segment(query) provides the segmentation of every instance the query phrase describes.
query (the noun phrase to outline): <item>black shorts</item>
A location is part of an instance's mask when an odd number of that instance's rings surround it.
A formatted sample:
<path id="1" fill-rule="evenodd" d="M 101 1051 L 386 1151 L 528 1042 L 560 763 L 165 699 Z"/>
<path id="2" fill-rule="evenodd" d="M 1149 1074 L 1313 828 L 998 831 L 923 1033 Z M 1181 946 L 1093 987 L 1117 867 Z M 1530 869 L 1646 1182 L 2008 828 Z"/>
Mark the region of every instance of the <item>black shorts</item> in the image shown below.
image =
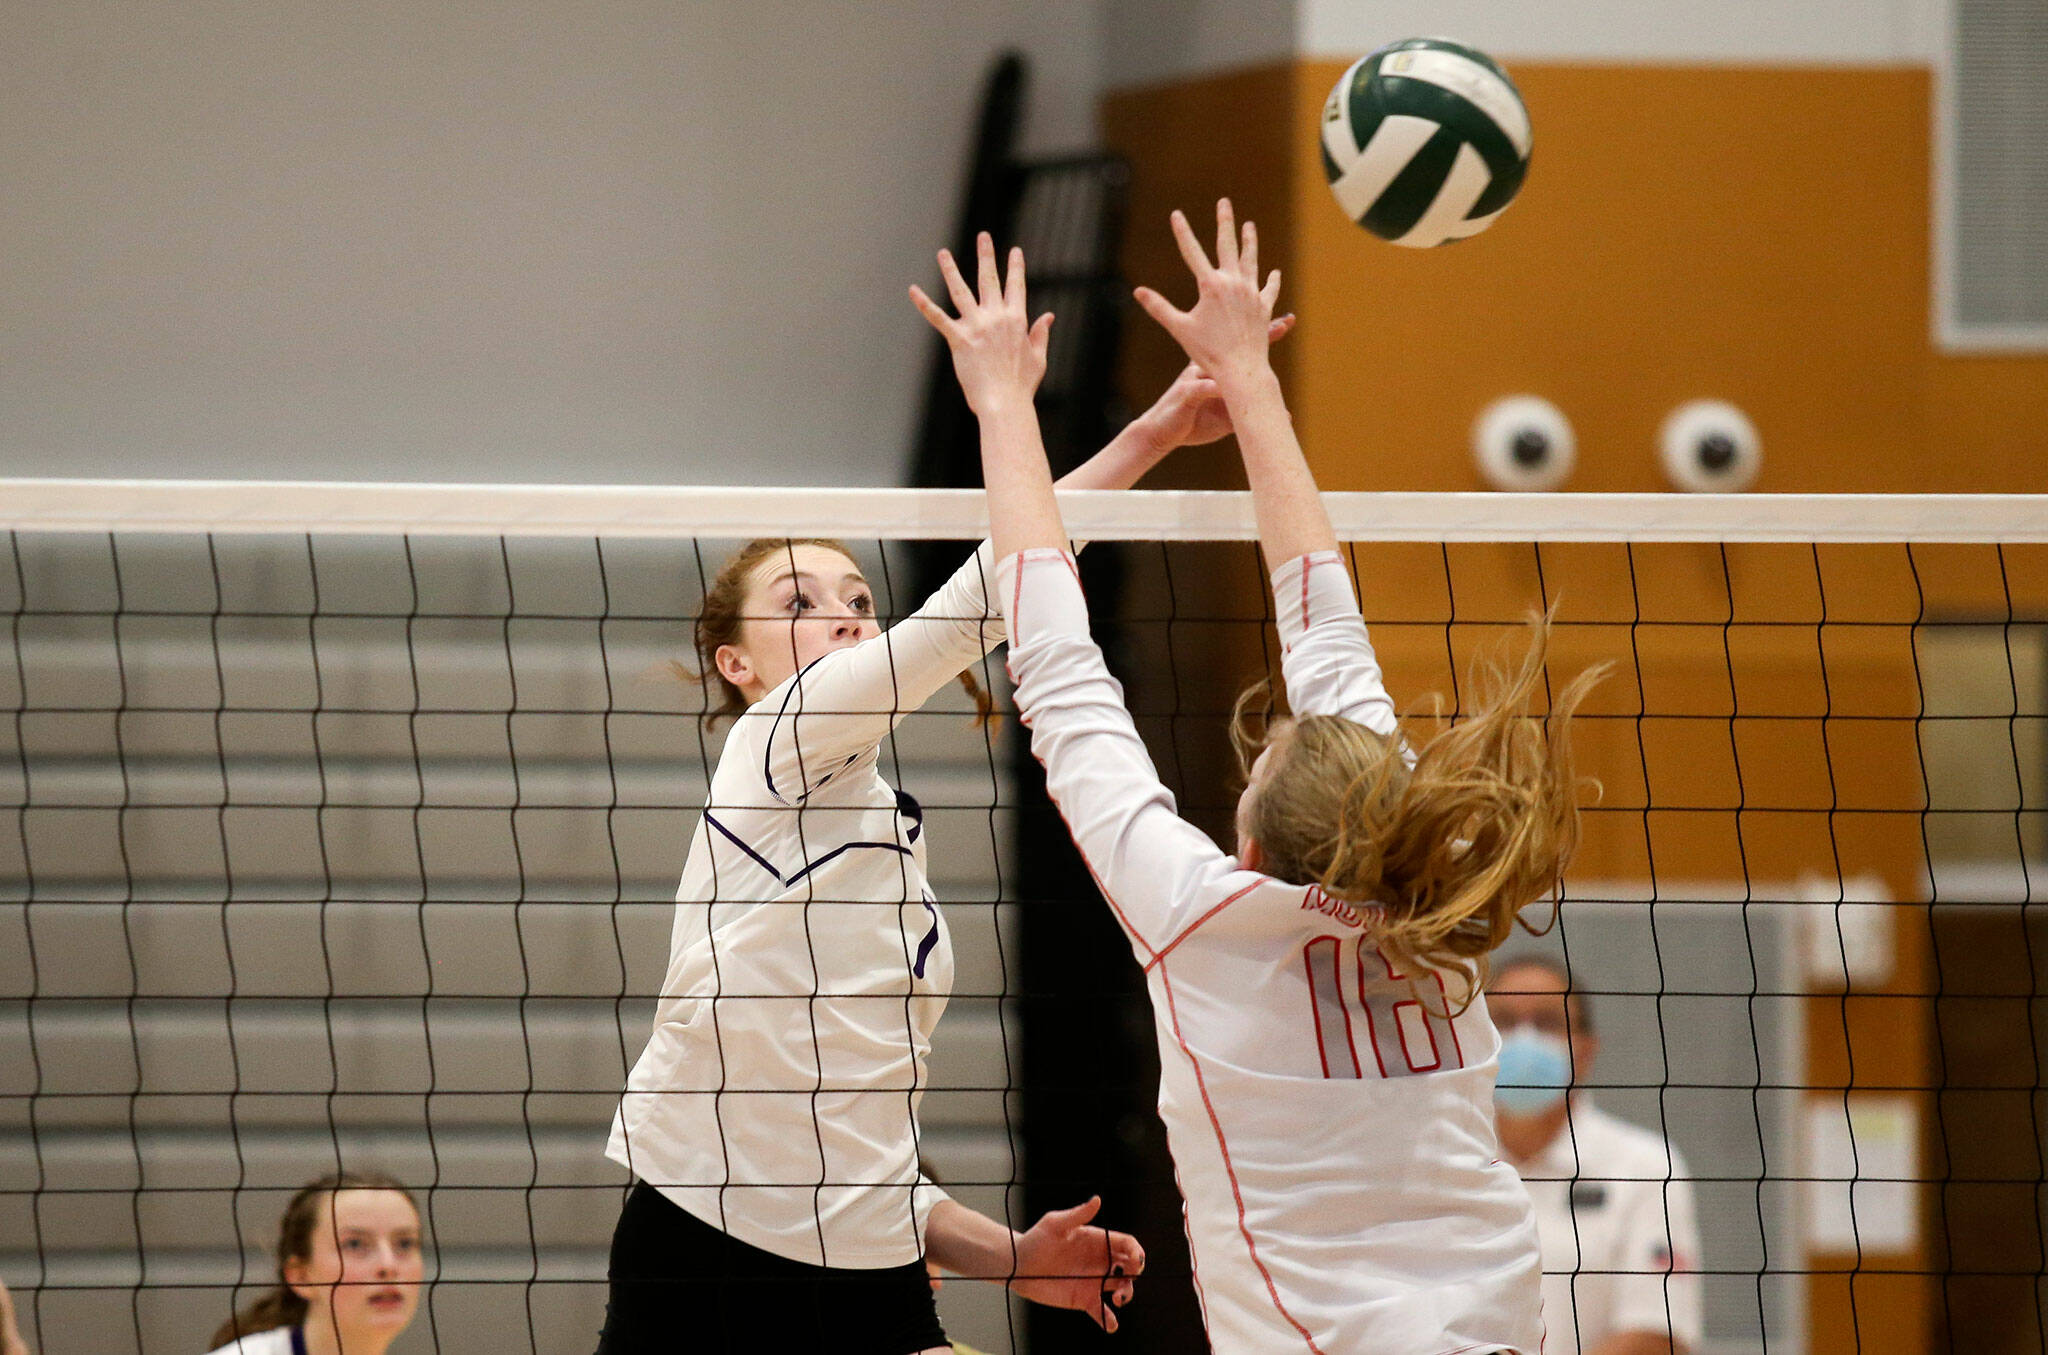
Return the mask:
<path id="1" fill-rule="evenodd" d="M 844 1355 L 906 1355 L 950 1344 L 938 1319 L 928 1275 L 921 1261 L 886 1269 L 838 1269 L 789 1260 L 737 1240 L 683 1210 L 644 1182 L 636 1182 L 623 1208 L 610 1251 L 608 1314 L 596 1355 L 669 1355 L 781 1349 L 831 1350 Z"/>

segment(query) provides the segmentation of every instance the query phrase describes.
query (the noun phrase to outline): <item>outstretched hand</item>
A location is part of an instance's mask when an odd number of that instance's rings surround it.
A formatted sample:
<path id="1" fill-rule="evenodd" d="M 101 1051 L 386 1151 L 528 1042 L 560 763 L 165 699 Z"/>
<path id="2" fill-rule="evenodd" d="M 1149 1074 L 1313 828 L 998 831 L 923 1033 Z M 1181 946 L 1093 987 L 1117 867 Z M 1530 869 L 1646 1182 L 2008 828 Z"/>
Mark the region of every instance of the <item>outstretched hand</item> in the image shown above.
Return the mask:
<path id="1" fill-rule="evenodd" d="M 1258 250 L 1255 226 L 1248 221 L 1238 228 L 1228 198 L 1217 203 L 1217 261 L 1213 265 L 1183 214 L 1176 210 L 1170 220 L 1181 253 L 1198 285 L 1198 300 L 1190 310 L 1180 311 L 1147 286 L 1135 289 L 1136 303 L 1166 329 L 1196 364 L 1223 386 L 1254 375 L 1266 367 L 1272 314 L 1281 278 L 1275 269 L 1261 286 L 1258 277 Z"/>
<path id="2" fill-rule="evenodd" d="M 992 237 L 984 231 L 977 238 L 978 292 L 969 288 L 949 251 L 938 251 L 938 263 L 958 318 L 950 316 L 917 285 L 909 287 L 910 301 L 947 342 L 961 388 L 971 409 L 979 416 L 1031 400 L 1044 374 L 1052 315 L 1049 311 L 1033 323 L 1027 323 L 1024 256 L 1020 248 L 1009 251 L 1007 277 L 999 282 Z"/>
<path id="3" fill-rule="evenodd" d="M 1117 1311 L 1134 1297 L 1134 1281 L 1145 1265 L 1144 1248 L 1130 1235 L 1097 1227 L 1090 1223 L 1102 1206 L 1099 1195 L 1069 1209 L 1050 1211 L 1017 1239 L 1015 1253 L 1016 1274 L 1009 1288 L 1035 1303 L 1085 1312 L 1107 1332 L 1118 1330 Z"/>
<path id="4" fill-rule="evenodd" d="M 1152 445 L 1162 450 L 1209 444 L 1235 431 L 1220 388 L 1198 364 L 1190 362 L 1147 411 L 1135 420 Z M 1278 341 L 1294 328 L 1296 317 L 1291 314 L 1272 320 L 1268 332 L 1269 343 Z"/>

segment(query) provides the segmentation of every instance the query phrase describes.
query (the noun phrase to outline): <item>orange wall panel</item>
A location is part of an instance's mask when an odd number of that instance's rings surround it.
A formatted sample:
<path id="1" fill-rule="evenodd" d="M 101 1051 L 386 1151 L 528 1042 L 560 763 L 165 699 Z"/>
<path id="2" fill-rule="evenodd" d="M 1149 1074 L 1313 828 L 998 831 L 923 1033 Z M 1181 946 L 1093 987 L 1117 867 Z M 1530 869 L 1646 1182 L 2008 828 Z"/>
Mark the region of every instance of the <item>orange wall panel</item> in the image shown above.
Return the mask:
<path id="1" fill-rule="evenodd" d="M 1301 328 L 1276 351 L 1297 427 L 1324 489 L 1476 490 L 1470 429 L 1493 400 L 1526 391 L 1555 402 L 1579 434 L 1579 467 L 1567 488 L 1643 492 L 1665 488 L 1656 453 L 1658 425 L 1692 398 L 1731 400 L 1756 421 L 1764 445 L 1760 492 L 2048 492 L 2048 355 L 1954 356 L 1931 340 L 1931 75 L 1925 69 L 1519 64 L 1512 69 L 1530 107 L 1537 146 L 1521 200 L 1489 232 L 1469 242 L 1427 252 L 1389 246 L 1345 220 L 1327 193 L 1316 133 L 1342 60 L 1297 62 L 1113 94 L 1103 106 L 1109 146 L 1135 166 L 1126 267 L 1134 278 L 1183 299 L 1191 292 L 1164 218 L 1176 206 L 1205 224 L 1220 193 L 1256 220 Z M 1897 899 L 1924 889 L 1913 621 L 2048 610 L 2048 547 L 1360 546 L 1355 555 L 1367 616 L 1403 710 L 1427 716 L 1427 692 L 1462 695 L 1471 660 L 1533 609 L 1562 597 L 1553 673 L 1605 658 L 1616 665 L 1579 728 L 1583 770 L 1605 782 L 1574 876 L 1622 883 L 1878 877 Z M 1899 964 L 1889 982 L 1869 992 L 1807 999 L 1809 1078 L 1816 1085 L 1928 1086 L 1928 939 L 1923 912 L 1893 910 Z M 1810 1288 L 1813 1352 L 1916 1347 L 1932 1328 L 1931 1253 L 1868 1259 L 1872 1274 L 1818 1274 Z M 1127 353 L 1126 381 L 1145 401 L 1183 360 L 1151 321 L 1138 317 Z M 1229 444 L 1178 459 L 1176 484 L 1241 485 Z M 1855 1256 L 1816 1254 L 1815 1269 L 1848 1272 Z M 1215 579 L 1216 594 L 1236 598 L 1243 579 Z"/>

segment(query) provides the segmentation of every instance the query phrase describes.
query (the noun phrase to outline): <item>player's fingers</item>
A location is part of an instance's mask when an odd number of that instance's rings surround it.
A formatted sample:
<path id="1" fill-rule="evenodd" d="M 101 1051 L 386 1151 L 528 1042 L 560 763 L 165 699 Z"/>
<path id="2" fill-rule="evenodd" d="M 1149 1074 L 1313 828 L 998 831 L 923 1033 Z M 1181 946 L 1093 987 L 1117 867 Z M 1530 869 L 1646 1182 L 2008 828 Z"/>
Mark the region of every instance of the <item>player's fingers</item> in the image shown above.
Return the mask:
<path id="1" fill-rule="evenodd" d="M 1290 312 L 1269 322 L 1269 343 L 1285 337 L 1296 325 L 1298 318 L 1294 313 Z"/>
<path id="2" fill-rule="evenodd" d="M 1240 272 L 1246 280 L 1256 285 L 1259 276 L 1258 265 L 1258 244 L 1255 224 L 1247 219 L 1242 225 L 1241 234 Z"/>
<path id="3" fill-rule="evenodd" d="M 1233 272 L 1239 268 L 1239 253 L 1237 233 L 1232 206 L 1228 198 L 1219 198 L 1216 208 L 1217 228 L 1217 267 L 1220 271 Z"/>
<path id="4" fill-rule="evenodd" d="M 1006 275 L 1003 288 L 1003 298 L 1006 304 L 1021 312 L 1024 308 L 1025 286 L 1025 259 L 1021 247 L 1013 246 L 1008 255 Z"/>
<path id="5" fill-rule="evenodd" d="M 914 306 L 933 327 L 944 336 L 951 339 L 953 331 L 953 320 L 914 283 L 909 289 L 910 298 Z"/>
<path id="6" fill-rule="evenodd" d="M 941 249 L 937 256 L 941 273 L 951 299 L 957 311 L 964 315 L 974 308 L 974 298 L 949 250 Z"/>
<path id="7" fill-rule="evenodd" d="M 1171 334 L 1178 336 L 1178 325 L 1186 319 L 1185 313 L 1172 306 L 1164 297 L 1147 287 L 1134 288 L 1133 298 L 1141 308 Z"/>
<path id="8" fill-rule="evenodd" d="M 1061 1228 L 1074 1229 L 1085 1225 L 1099 1212 L 1102 1202 L 1098 1194 L 1081 1203 L 1064 1210 L 1049 1211 L 1047 1218 L 1057 1223 Z"/>
<path id="9" fill-rule="evenodd" d="M 1048 311 L 1040 316 L 1032 326 L 1028 337 L 1033 352 L 1041 361 L 1045 358 L 1049 345 L 1049 333 L 1054 321 L 1054 314 Z"/>
<path id="10" fill-rule="evenodd" d="M 1270 273 L 1264 286 L 1261 290 L 1261 298 L 1269 308 L 1276 304 L 1280 289 L 1281 281 L 1281 272 L 1276 268 Z"/>
<path id="11" fill-rule="evenodd" d="M 978 294 L 980 303 L 984 306 L 994 306 L 1003 299 L 996 267 L 994 245 L 990 234 L 985 231 L 978 234 L 977 242 Z"/>
<path id="12" fill-rule="evenodd" d="M 1170 220 L 1175 238 L 1184 261 L 1198 279 L 1211 270 L 1207 255 L 1184 215 L 1177 209 L 1171 213 Z"/>

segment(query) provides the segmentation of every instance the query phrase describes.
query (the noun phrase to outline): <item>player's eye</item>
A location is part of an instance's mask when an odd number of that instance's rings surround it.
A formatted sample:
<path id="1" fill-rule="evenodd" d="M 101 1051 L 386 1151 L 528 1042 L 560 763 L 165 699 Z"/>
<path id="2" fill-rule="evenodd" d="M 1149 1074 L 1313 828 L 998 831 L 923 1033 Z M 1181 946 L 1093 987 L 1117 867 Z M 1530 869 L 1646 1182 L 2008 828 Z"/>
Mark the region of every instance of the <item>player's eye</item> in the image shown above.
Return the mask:
<path id="1" fill-rule="evenodd" d="M 849 600 L 849 604 L 854 614 L 866 616 L 872 613 L 873 605 L 872 598 L 865 594 L 855 594 Z"/>
<path id="2" fill-rule="evenodd" d="M 813 609 L 814 604 L 807 594 L 800 592 L 792 593 L 788 606 L 789 610 L 799 613 Z"/>

